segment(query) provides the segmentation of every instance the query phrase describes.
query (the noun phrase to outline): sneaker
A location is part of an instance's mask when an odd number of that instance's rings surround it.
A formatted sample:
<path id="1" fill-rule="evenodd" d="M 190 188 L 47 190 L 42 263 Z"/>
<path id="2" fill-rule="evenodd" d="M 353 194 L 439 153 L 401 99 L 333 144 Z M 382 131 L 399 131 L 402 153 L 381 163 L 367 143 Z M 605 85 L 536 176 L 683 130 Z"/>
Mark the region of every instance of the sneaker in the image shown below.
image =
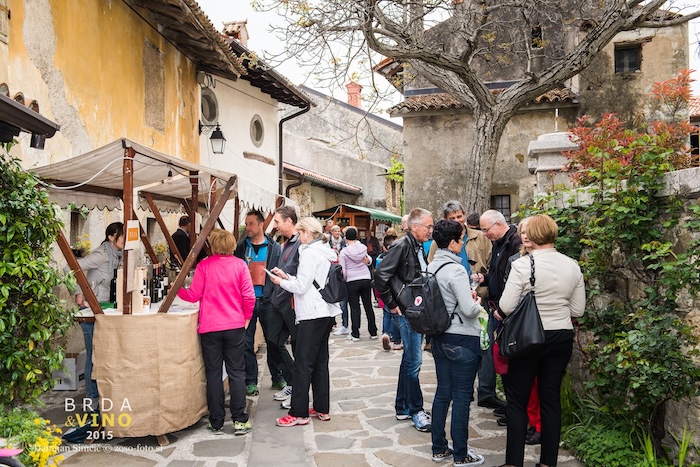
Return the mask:
<path id="1" fill-rule="evenodd" d="M 256 396 L 260 393 L 256 384 L 250 384 L 246 386 L 246 395 L 249 396 Z"/>
<path id="2" fill-rule="evenodd" d="M 298 425 L 305 425 L 309 423 L 310 419 L 307 417 L 295 417 L 290 415 L 286 415 L 285 417 L 278 418 L 276 421 L 276 425 L 282 427 L 286 427 Z"/>
<path id="3" fill-rule="evenodd" d="M 429 432 L 431 429 L 431 416 L 422 410 L 411 416 L 412 421 L 412 425 L 420 432 Z"/>
<path id="4" fill-rule="evenodd" d="M 392 350 L 403 350 L 404 347 L 402 343 L 400 342 L 396 343 L 393 343 L 392 346 Z"/>
<path id="5" fill-rule="evenodd" d="M 410 419 L 412 417 L 408 414 L 403 414 L 397 413 L 395 416 L 397 420 L 401 421 Z"/>
<path id="6" fill-rule="evenodd" d="M 387 334 L 383 334 L 382 337 L 382 346 L 385 351 L 390 351 L 391 349 L 391 345 L 390 338 Z"/>
<path id="7" fill-rule="evenodd" d="M 328 421 L 330 420 L 330 416 L 329 414 L 315 411 L 315 409 L 311 408 L 309 408 L 309 417 L 316 417 L 320 420 L 323 421 Z"/>
<path id="8" fill-rule="evenodd" d="M 207 426 L 207 430 L 208 430 L 213 433 L 211 434 L 218 435 L 222 435 L 224 434 L 223 427 L 218 428 L 214 428 L 210 422 Z"/>
<path id="9" fill-rule="evenodd" d="M 432 460 L 437 463 L 442 462 L 447 459 L 453 456 L 453 449 L 447 448 L 444 452 L 435 454 L 432 455 Z"/>
<path id="10" fill-rule="evenodd" d="M 370 335 L 370 339 L 374 340 L 378 339 L 378 336 L 376 335 Z"/>
<path id="11" fill-rule="evenodd" d="M 344 335 L 349 333 L 349 329 L 345 326 L 340 326 L 334 333 L 334 335 Z"/>
<path id="12" fill-rule="evenodd" d="M 284 380 L 280 380 L 282 381 L 274 382 L 272 383 L 271 388 L 271 389 L 276 390 L 282 390 L 287 386 L 287 382 Z"/>
<path id="13" fill-rule="evenodd" d="M 234 435 L 238 436 L 247 434 L 248 433 L 253 430 L 252 429 L 252 422 L 249 421 L 245 422 L 235 421 L 234 424 Z"/>
<path id="14" fill-rule="evenodd" d="M 273 398 L 278 401 L 282 401 L 286 399 L 291 396 L 292 392 L 292 386 L 286 386 L 285 388 L 278 392 L 274 394 Z"/>
<path id="15" fill-rule="evenodd" d="M 467 449 L 467 456 L 463 459 L 454 461 L 454 466 L 462 466 L 471 467 L 480 465 L 484 463 L 484 456 L 476 454 L 475 449 Z"/>
<path id="16" fill-rule="evenodd" d="M 350 334 L 347 335 L 347 340 L 355 342 L 360 341 L 360 339 L 359 337 L 355 337 Z"/>
<path id="17" fill-rule="evenodd" d="M 291 409 L 291 394 L 290 396 L 280 403 L 280 408 L 288 410 Z"/>

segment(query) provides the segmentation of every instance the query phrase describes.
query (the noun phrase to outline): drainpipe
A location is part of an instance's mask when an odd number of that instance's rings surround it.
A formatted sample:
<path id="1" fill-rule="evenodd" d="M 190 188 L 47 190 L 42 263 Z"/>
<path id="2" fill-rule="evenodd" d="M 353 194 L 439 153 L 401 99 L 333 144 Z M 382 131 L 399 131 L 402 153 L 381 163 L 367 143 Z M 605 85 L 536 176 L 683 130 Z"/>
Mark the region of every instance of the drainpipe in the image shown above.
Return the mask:
<path id="1" fill-rule="evenodd" d="M 283 195 L 283 125 L 285 122 L 297 117 L 309 111 L 311 106 L 311 105 L 308 101 L 303 109 L 300 111 L 294 114 L 288 116 L 281 119 L 278 125 L 279 156 L 278 179 L 278 191 L 279 195 Z M 300 185 L 304 180 L 300 178 L 299 183 L 292 186 L 289 188 Z"/>
<path id="2" fill-rule="evenodd" d="M 290 199 L 290 195 L 291 189 L 301 185 L 305 180 L 303 175 L 300 175 L 298 181 L 287 186 L 285 190 L 285 196 Z"/>

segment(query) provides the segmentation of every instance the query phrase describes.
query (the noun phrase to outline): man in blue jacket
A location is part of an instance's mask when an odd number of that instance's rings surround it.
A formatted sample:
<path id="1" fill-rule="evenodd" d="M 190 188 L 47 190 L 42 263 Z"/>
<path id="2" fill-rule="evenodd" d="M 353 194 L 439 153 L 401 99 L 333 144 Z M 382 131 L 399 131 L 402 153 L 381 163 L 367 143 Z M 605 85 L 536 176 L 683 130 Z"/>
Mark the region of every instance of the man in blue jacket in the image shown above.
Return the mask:
<path id="1" fill-rule="evenodd" d="M 255 289 L 256 303 L 250 323 L 246 331 L 245 342 L 246 346 L 245 353 L 246 376 L 245 380 L 247 396 L 258 395 L 258 366 L 255 354 L 254 343 L 257 320 L 259 319 L 266 342 L 268 337 L 268 318 L 273 289 L 273 284 L 263 269 L 269 270 L 277 265 L 281 250 L 280 245 L 264 232 L 264 217 L 260 211 L 253 210 L 248 212 L 245 218 L 245 229 L 246 237 L 239 242 L 235 251 L 234 255 L 244 260 L 248 265 Z M 272 388 L 282 390 L 286 385 L 280 369 L 281 361 L 274 352 L 267 352 L 267 363 L 272 379 Z"/>

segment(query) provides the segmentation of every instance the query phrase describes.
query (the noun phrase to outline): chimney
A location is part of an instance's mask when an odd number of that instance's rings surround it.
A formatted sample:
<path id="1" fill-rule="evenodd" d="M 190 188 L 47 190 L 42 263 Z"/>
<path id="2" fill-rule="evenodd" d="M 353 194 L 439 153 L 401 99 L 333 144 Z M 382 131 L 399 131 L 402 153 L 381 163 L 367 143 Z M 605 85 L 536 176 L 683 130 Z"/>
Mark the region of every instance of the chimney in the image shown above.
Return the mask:
<path id="1" fill-rule="evenodd" d="M 223 33 L 227 36 L 237 40 L 246 48 L 249 37 L 247 26 L 247 19 L 242 21 L 238 21 L 224 22 Z"/>
<path id="2" fill-rule="evenodd" d="M 349 82 L 346 86 L 348 93 L 348 104 L 349 104 L 358 108 L 361 108 L 361 94 L 362 86 L 355 82 Z"/>

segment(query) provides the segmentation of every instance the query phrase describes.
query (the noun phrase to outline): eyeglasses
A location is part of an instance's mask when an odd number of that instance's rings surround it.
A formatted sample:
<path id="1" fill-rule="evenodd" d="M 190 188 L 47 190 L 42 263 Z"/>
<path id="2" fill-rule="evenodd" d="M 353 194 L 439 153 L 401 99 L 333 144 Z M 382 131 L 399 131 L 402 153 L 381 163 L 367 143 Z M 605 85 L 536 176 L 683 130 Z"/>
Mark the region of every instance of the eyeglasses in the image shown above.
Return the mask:
<path id="1" fill-rule="evenodd" d="M 419 225 L 426 228 L 428 230 L 433 230 L 434 226 L 433 224 L 426 225 L 419 222 L 415 222 L 412 224 Z"/>
<path id="2" fill-rule="evenodd" d="M 492 225 L 485 229 L 482 229 L 483 234 L 484 233 L 487 233 L 493 226 L 497 224 L 497 222 L 494 222 Z"/>

